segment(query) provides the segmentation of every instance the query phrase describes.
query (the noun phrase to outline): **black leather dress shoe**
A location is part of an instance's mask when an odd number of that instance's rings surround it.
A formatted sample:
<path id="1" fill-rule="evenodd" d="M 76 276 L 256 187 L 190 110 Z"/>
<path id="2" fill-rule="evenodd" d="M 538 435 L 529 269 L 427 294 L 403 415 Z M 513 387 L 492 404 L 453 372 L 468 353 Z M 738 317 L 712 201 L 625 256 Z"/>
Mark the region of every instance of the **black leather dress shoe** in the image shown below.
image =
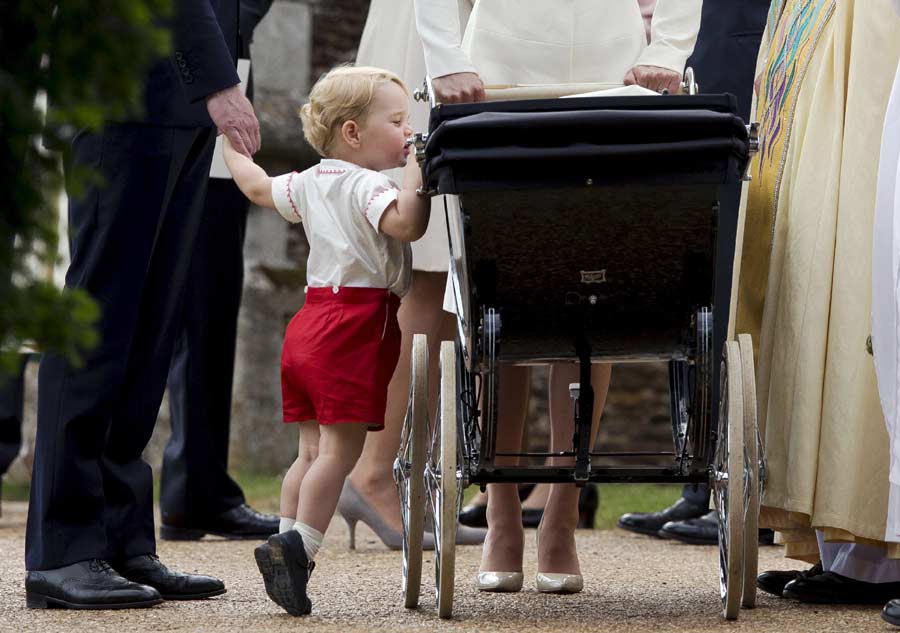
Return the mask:
<path id="1" fill-rule="evenodd" d="M 820 561 L 809 569 L 804 571 L 797 570 L 783 571 L 766 571 L 758 575 L 757 580 L 757 587 L 765 592 L 779 597 L 783 597 L 783 592 L 786 585 L 790 582 L 799 578 L 803 578 L 822 574 L 824 570 Z"/>
<path id="2" fill-rule="evenodd" d="M 487 527 L 486 509 L 486 505 L 472 503 L 465 506 L 459 513 L 459 520 L 460 524 L 470 527 L 481 528 Z"/>
<path id="3" fill-rule="evenodd" d="M 229 539 L 264 539 L 279 531 L 279 516 L 264 514 L 255 511 L 246 504 L 242 504 L 207 519 L 186 517 L 163 514 L 160 530 L 160 538 L 164 540 L 198 540 L 207 534 L 211 534 Z"/>
<path id="4" fill-rule="evenodd" d="M 266 543 L 255 548 L 254 555 L 259 569 L 263 577 L 267 594 L 275 602 L 293 616 L 304 616 L 311 612 L 311 602 L 307 595 L 308 579 L 316 565 L 307 558 L 301 534 L 294 530 L 290 530 L 284 533 L 271 536 Z"/>
<path id="5" fill-rule="evenodd" d="M 26 595 L 26 607 L 34 609 L 59 608 L 80 609 L 117 609 L 150 607 L 162 603 L 163 599 L 159 592 L 152 587 L 127 580 L 115 571 L 104 560 L 94 559 L 51 570 L 33 571 L 27 572 L 25 583 Z"/>
<path id="6" fill-rule="evenodd" d="M 579 517 L 577 528 L 582 529 L 593 529 L 595 517 L 599 502 L 599 494 L 596 484 L 587 484 L 580 490 L 578 503 Z M 467 504 L 459 514 L 459 520 L 461 524 L 471 527 L 487 528 L 486 505 L 476 504 Z M 543 516 L 543 509 L 526 508 L 522 510 L 522 527 L 531 528 L 537 528 Z M 528 496 L 524 492 L 530 492 L 533 486 L 520 485 L 520 498 Z"/>
<path id="7" fill-rule="evenodd" d="M 900 599 L 891 599 L 884 607 L 882 613 L 882 619 L 895 626 L 900 626 Z"/>
<path id="8" fill-rule="evenodd" d="M 700 517 L 668 522 L 659 530 L 659 537 L 678 540 L 689 544 L 702 545 L 716 545 L 718 541 L 718 519 L 715 511 L 710 511 Z"/>
<path id="9" fill-rule="evenodd" d="M 900 582 L 882 583 L 872 583 L 855 580 L 832 572 L 824 572 L 818 575 L 796 579 L 786 584 L 782 593 L 783 597 L 810 603 L 835 604 L 884 604 L 895 596 L 900 595 Z"/>
<path id="10" fill-rule="evenodd" d="M 718 523 L 716 511 L 712 510 L 700 517 L 666 523 L 659 531 L 658 536 L 681 541 L 689 544 L 700 545 L 718 545 Z M 758 539 L 759 545 L 772 545 L 774 538 L 774 531 L 767 529 L 759 529 Z"/>
<path id="11" fill-rule="evenodd" d="M 114 569 L 125 578 L 131 581 L 155 588 L 165 600 L 190 600 L 207 598 L 223 594 L 227 591 L 223 582 L 210 576 L 190 574 L 175 572 L 167 568 L 155 554 L 146 554 L 114 563 Z"/>
<path id="12" fill-rule="evenodd" d="M 774 532 L 772 529 L 764 528 L 759 528 L 759 545 L 764 545 L 769 546 L 774 545 Z"/>
<path id="13" fill-rule="evenodd" d="M 460 524 L 470 527 L 479 528 L 487 528 L 486 510 L 487 506 L 483 504 L 470 503 L 463 508 L 459 514 L 459 520 Z M 535 486 L 534 484 L 519 484 L 518 491 L 520 501 L 524 501 L 533 490 Z"/>
<path id="14" fill-rule="evenodd" d="M 668 522 L 694 518 L 704 515 L 708 510 L 708 506 L 691 503 L 680 497 L 674 504 L 659 512 L 647 513 L 629 513 L 621 516 L 617 523 L 618 527 L 630 531 L 646 535 L 657 536 L 660 529 Z"/>

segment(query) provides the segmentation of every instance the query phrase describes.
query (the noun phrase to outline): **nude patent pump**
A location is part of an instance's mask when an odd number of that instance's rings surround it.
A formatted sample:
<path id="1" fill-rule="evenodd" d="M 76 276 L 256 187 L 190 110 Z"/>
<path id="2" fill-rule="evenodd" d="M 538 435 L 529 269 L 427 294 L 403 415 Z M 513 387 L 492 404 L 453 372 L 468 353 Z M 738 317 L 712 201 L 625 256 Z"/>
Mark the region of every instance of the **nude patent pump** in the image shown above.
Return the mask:
<path id="1" fill-rule="evenodd" d="M 538 591 L 542 593 L 568 594 L 581 592 L 583 588 L 583 576 L 579 574 L 551 573 L 538 571 L 535 577 L 535 584 Z M 536 532 L 536 542 L 539 549 L 540 535 L 543 519 Z"/>
<path id="2" fill-rule="evenodd" d="M 478 590 L 485 592 L 512 593 L 520 591 L 523 585 L 524 577 L 522 572 L 483 571 L 479 571 L 476 576 L 476 585 Z"/>

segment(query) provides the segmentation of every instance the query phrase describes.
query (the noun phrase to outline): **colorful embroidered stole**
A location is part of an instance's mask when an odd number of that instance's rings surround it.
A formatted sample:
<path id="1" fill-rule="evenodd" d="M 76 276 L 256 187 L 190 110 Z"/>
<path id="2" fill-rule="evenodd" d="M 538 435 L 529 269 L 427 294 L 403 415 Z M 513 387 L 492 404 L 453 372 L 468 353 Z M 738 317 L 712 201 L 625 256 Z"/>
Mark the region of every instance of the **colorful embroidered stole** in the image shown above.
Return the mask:
<path id="1" fill-rule="evenodd" d="M 759 338 L 769 270 L 769 263 L 774 233 L 776 211 L 790 143 L 796 105 L 806 72 L 824 30 L 834 13 L 835 0 L 774 0 L 769 15 L 769 46 L 758 99 L 755 120 L 760 124 L 760 151 L 754 159 L 751 171 L 753 179 L 749 185 L 735 324 L 735 332 L 751 334 L 757 348 Z"/>

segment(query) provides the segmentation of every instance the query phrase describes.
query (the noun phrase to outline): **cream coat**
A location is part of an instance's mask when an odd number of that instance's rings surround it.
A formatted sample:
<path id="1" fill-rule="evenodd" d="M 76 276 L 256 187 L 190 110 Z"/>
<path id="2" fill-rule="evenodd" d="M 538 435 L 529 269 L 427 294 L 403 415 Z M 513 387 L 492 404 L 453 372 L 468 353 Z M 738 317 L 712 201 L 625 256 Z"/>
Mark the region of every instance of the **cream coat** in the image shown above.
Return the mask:
<path id="1" fill-rule="evenodd" d="M 413 0 L 372 0 L 357 54 L 357 64 L 385 68 L 398 74 L 411 91 L 421 86 L 426 74 L 422 43 L 416 29 L 413 6 Z M 413 263 L 414 270 L 429 272 L 446 272 L 448 268 L 449 253 L 444 204 L 444 196 L 433 198 L 431 216 L 426 233 L 421 239 L 412 243 Z M 429 108 L 427 104 L 415 102 L 410 99 L 410 122 L 416 132 L 427 132 Z M 472 7 L 469 0 L 453 0 L 456 11 L 452 13 L 455 23 L 464 26 Z M 387 171 L 389 176 L 399 183 L 403 177 L 402 169 Z M 456 205 L 455 198 L 449 198 L 447 204 Z"/>
<path id="2" fill-rule="evenodd" d="M 648 43 L 639 0 L 478 0 L 464 30 L 456 0 L 415 0 L 417 25 L 425 48 L 425 59 L 429 74 L 434 77 L 460 72 L 477 72 L 488 86 L 563 83 L 621 83 L 629 69 L 637 65 L 652 65 L 681 72 L 693 49 L 700 23 L 702 0 L 658 0 L 651 23 Z"/>

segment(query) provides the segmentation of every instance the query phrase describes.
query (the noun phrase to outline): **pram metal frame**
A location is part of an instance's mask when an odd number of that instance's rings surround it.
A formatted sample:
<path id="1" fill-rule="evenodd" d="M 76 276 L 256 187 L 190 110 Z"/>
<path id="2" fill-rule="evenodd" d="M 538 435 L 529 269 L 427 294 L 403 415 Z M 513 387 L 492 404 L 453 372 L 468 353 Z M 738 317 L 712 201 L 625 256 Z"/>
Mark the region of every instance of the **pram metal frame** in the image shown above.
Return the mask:
<path id="1" fill-rule="evenodd" d="M 648 288 L 664 282 L 626 251 L 604 268 L 581 269 L 581 280 L 588 290 L 567 291 L 564 302 L 553 315 L 533 314 L 521 319 L 519 298 L 503 292 L 503 283 L 523 283 L 514 267 L 482 255 L 496 245 L 470 244 L 470 236 L 502 234 L 503 209 L 551 200 L 555 190 L 495 193 L 477 188 L 461 195 L 458 213 L 444 206 L 451 248 L 450 285 L 457 304 L 459 340 L 442 344 L 439 418 L 434 425 L 424 476 L 435 527 L 438 612 L 442 618 L 452 615 L 452 572 L 456 519 L 463 489 L 472 483 L 483 488 L 490 483 L 575 483 L 580 486 L 592 482 L 695 483 L 710 482 L 719 515 L 721 592 L 725 617 L 735 619 L 741 601 L 752 607 L 756 590 L 741 577 L 755 571 L 756 539 L 744 538 L 743 523 L 758 515 L 759 492 L 761 451 L 754 410 L 744 404 L 755 397 L 755 387 L 742 377 L 742 371 L 752 374 L 752 344 L 728 342 L 723 357 L 718 426 L 712 428 L 713 332 L 712 309 L 719 210 L 714 187 L 660 186 L 652 190 L 668 216 L 658 210 L 655 219 L 668 228 L 685 223 L 673 243 L 692 245 L 695 261 L 676 257 L 664 274 L 691 278 L 698 289 L 681 298 L 669 291 L 665 309 L 650 310 L 634 323 L 635 305 L 652 306 L 662 295 L 639 296 L 629 304 L 631 322 L 619 323 L 598 313 L 614 299 L 628 300 L 620 289 L 635 286 L 622 271 L 634 269 L 635 280 L 648 276 Z M 591 361 L 628 362 L 649 360 L 668 361 L 673 451 L 593 451 Z M 575 404 L 573 450 L 553 452 L 497 452 L 499 363 L 561 361 L 579 363 L 579 382 L 570 388 Z M 598 182 L 587 176 L 580 187 L 566 190 L 568 220 L 578 227 L 583 218 L 602 213 L 606 232 L 626 234 L 636 226 L 628 207 L 652 209 L 655 201 L 639 189 Z M 561 457 L 573 459 L 572 465 L 497 466 L 496 457 Z M 685 97 L 670 96 L 651 102 L 630 101 L 640 110 L 664 105 L 680 112 L 691 107 Z M 597 463 L 608 457 L 626 459 L 672 457 L 671 465 L 604 465 Z M 591 106 L 583 99 L 535 103 L 541 112 Z M 529 105 L 520 101 L 484 106 L 484 111 L 523 112 Z M 422 133 L 413 139 L 420 162 L 426 158 L 430 136 Z M 413 460 L 402 450 L 395 468 L 410 477 Z M 568 252 L 563 242 L 543 232 L 549 252 Z M 685 77 L 686 92 L 696 96 L 697 88 L 691 70 Z M 425 90 L 416 94 L 437 106 L 429 79 Z M 421 192 L 427 195 L 445 193 L 426 179 Z M 748 127 L 749 151 L 756 149 L 755 129 Z M 521 306 L 535 305 L 540 295 L 521 299 Z M 458 107 L 449 118 L 467 116 L 467 107 Z M 729 102 L 708 98 L 703 102 L 726 108 Z M 744 438 L 751 438 L 755 450 L 746 450 Z M 469 203 L 480 210 L 477 216 L 468 212 Z M 623 332 L 624 340 L 615 344 L 616 332 Z M 417 422 L 409 413 L 405 425 Z"/>

